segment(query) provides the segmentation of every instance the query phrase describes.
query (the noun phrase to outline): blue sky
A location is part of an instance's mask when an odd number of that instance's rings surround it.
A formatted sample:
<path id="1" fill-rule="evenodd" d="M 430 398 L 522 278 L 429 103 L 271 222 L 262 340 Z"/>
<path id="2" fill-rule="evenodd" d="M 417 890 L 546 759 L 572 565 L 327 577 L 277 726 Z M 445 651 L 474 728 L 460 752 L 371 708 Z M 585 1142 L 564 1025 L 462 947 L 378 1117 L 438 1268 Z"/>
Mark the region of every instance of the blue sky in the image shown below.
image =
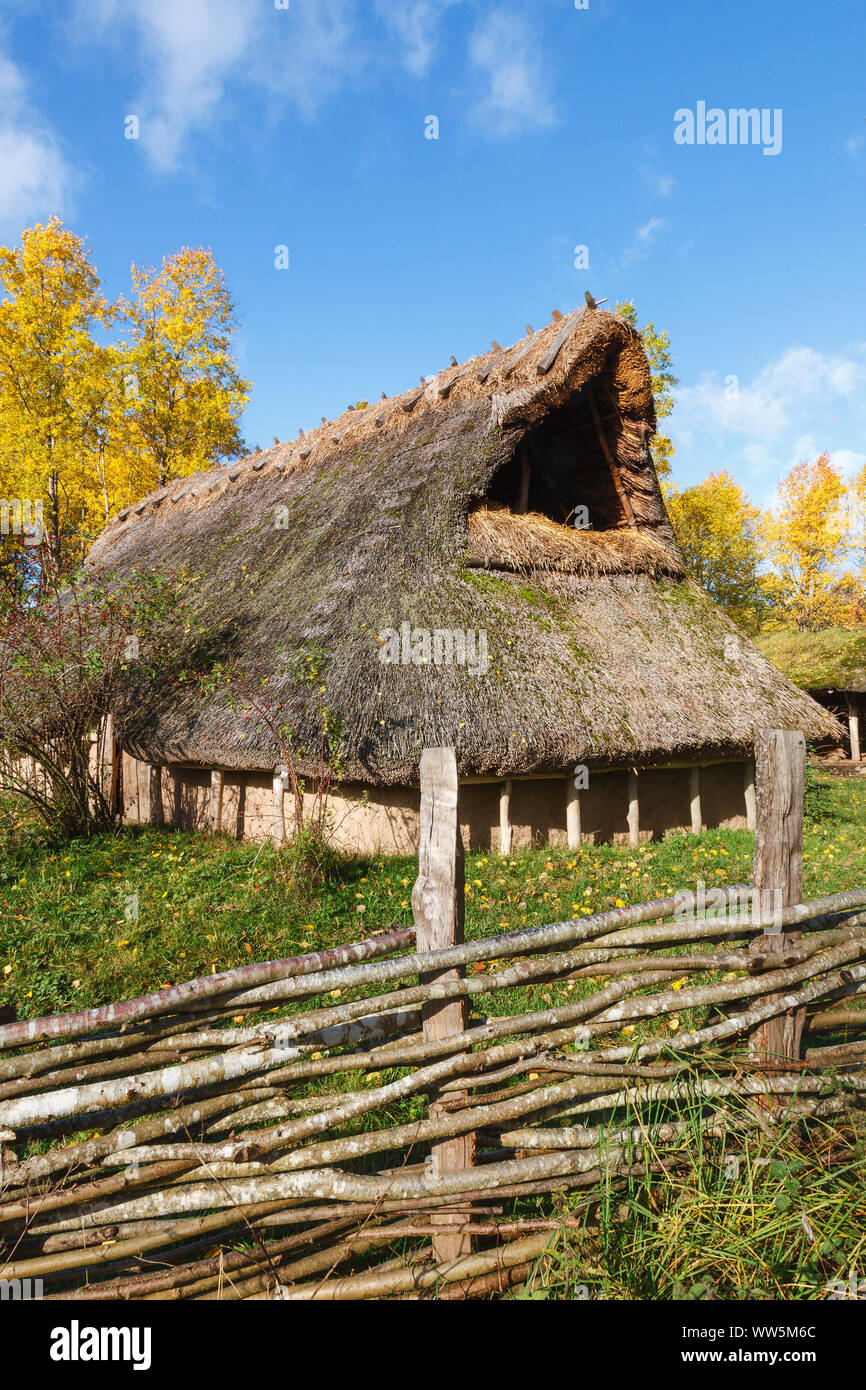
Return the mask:
<path id="1" fill-rule="evenodd" d="M 154 263 L 183 245 L 210 245 L 238 301 L 243 326 L 237 344 L 242 369 L 255 385 L 243 427 L 250 445 L 288 437 L 360 399 L 398 390 L 497 339 L 506 344 L 582 300 L 583 292 L 636 300 L 640 319 L 670 330 L 680 386 L 672 422 L 676 479 L 686 484 L 726 466 L 759 503 L 771 502 L 778 477 L 796 462 L 828 448 L 848 473 L 866 463 L 866 327 L 863 313 L 866 230 L 866 104 L 863 83 L 866 21 L 862 0 L 697 3 L 693 0 L 534 0 L 222 0 L 0 0 L 0 240 L 15 242 L 23 226 L 56 212 L 87 239 L 110 296 L 127 289 L 129 261 Z M 781 151 L 768 155 L 761 144 L 677 144 L 675 112 L 706 107 L 781 110 Z M 289 247 L 289 270 L 275 269 L 275 247 Z M 589 269 L 575 269 L 575 247 L 588 247 Z M 139 139 L 124 138 L 129 115 L 139 118 Z M 438 119 L 438 139 L 425 138 L 431 115 Z"/>

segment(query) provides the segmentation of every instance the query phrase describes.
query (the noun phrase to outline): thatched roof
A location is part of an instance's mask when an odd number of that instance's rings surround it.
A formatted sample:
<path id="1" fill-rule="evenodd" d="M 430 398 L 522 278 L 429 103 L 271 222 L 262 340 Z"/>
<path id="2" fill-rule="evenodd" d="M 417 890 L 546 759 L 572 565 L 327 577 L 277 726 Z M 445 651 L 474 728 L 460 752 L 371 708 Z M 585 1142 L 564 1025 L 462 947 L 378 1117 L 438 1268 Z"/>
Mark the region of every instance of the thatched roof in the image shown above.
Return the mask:
<path id="1" fill-rule="evenodd" d="M 317 688 L 297 681 L 291 660 L 301 651 L 320 650 L 325 702 L 343 721 L 343 775 L 373 784 L 413 781 L 424 745 L 455 744 L 463 774 L 506 775 L 567 768 L 570 764 L 647 763 L 672 757 L 726 755 L 749 748 L 756 727 L 770 725 L 826 734 L 827 717 L 773 668 L 688 577 L 668 519 L 648 450 L 655 422 L 648 364 L 639 334 L 616 314 L 589 309 L 555 321 L 509 349 L 494 348 L 401 396 L 350 412 L 289 444 L 175 483 L 114 518 L 94 546 L 90 561 L 113 568 L 162 563 L 194 572 L 197 619 L 213 654 L 269 676 L 276 701 L 297 724 L 300 754 L 317 744 Z M 225 696 L 144 691 L 137 725 L 121 732 L 125 747 L 147 760 L 254 769 L 273 768 L 278 753 L 268 729 L 235 713 Z M 389 663 L 384 634 L 406 623 L 414 629 L 486 632 L 489 666 Z M 585 503 L 592 530 L 562 524 Z"/>
<path id="2" fill-rule="evenodd" d="M 792 682 L 805 689 L 818 692 L 866 692 L 866 632 L 839 628 L 813 632 L 786 630 L 760 635 L 756 640 L 760 649 Z"/>

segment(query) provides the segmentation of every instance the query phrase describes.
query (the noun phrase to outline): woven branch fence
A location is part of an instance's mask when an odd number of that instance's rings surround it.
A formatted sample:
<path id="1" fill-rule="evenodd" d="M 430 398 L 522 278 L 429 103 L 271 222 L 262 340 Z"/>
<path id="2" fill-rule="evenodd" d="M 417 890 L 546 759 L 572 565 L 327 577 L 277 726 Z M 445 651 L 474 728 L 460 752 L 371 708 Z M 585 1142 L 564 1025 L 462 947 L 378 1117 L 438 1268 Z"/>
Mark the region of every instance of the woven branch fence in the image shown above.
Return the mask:
<path id="1" fill-rule="evenodd" d="M 714 891 L 714 912 L 686 893 L 590 916 L 465 942 L 457 763 L 451 749 L 428 749 L 422 757 L 419 874 L 413 893 L 414 930 L 393 929 L 355 945 L 237 969 L 103 1008 L 0 1026 L 0 1279 L 11 1289 L 37 1279 L 48 1299 L 346 1299 L 480 1296 L 526 1281 L 557 1232 L 580 1218 L 560 1215 L 552 1194 L 584 1189 L 587 1201 L 605 1184 L 650 1172 L 664 1176 L 698 1129 L 724 1140 L 789 1118 L 836 1114 L 862 1107 L 866 1086 L 866 889 L 801 903 L 803 740 L 799 735 L 769 731 L 758 736 L 755 883 Z M 541 1217 L 508 1217 L 502 1203 L 551 1194 Z M 403 1253 L 382 1263 L 375 1251 L 396 1245 Z"/>

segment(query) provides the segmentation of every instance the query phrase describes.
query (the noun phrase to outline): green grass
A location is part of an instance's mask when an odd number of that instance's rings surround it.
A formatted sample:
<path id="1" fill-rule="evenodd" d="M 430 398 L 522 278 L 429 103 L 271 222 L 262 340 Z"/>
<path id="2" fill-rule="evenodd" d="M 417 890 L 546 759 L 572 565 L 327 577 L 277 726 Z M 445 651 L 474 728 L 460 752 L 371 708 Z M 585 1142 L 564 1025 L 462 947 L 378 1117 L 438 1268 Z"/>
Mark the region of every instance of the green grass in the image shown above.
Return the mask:
<path id="1" fill-rule="evenodd" d="M 753 1132 L 749 1141 L 706 1139 L 697 1126 L 682 1139 L 673 1162 L 666 1156 L 667 1173 L 633 1177 L 615 1187 L 606 1181 L 588 1199 L 562 1198 L 560 1215 L 580 1215 L 582 1226 L 557 1233 L 519 1297 L 555 1299 L 732 1300 L 806 1300 L 826 1298 L 838 1279 L 847 1290 L 851 1270 L 862 1272 L 866 1258 L 866 1197 L 863 1180 L 864 1132 L 848 1122 L 792 1119 L 769 1137 Z M 724 1107 L 727 1120 L 736 1114 L 737 1104 L 729 1099 Z"/>
<path id="2" fill-rule="evenodd" d="M 0 829 L 0 1004 L 14 1004 L 22 1017 L 92 1006 L 243 964 L 349 942 L 394 924 L 411 925 L 410 893 L 418 867 L 414 859 L 339 859 L 329 880 L 312 896 L 292 880 L 287 861 L 268 845 L 243 844 L 190 832 L 134 828 L 54 847 L 30 826 L 7 815 Z M 569 918 L 685 889 L 749 881 L 754 838 L 749 832 L 717 830 L 694 836 L 677 833 L 636 849 L 608 844 L 573 852 L 534 847 L 505 858 L 492 853 L 472 853 L 466 858 L 466 934 L 472 938 Z M 804 894 L 813 897 L 866 884 L 866 781 L 819 777 L 810 792 L 804 844 Z"/>

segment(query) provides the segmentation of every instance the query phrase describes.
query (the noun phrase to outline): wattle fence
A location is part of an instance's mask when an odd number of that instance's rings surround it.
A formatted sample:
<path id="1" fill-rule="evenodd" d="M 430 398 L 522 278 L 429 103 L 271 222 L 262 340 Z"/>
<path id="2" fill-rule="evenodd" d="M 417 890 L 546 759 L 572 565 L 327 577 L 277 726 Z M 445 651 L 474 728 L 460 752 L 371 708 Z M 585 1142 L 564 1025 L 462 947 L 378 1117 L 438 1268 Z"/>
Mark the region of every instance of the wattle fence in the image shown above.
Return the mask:
<path id="1" fill-rule="evenodd" d="M 803 746 L 800 735 L 766 731 L 756 743 L 757 817 L 755 885 L 715 890 L 712 913 L 688 893 L 566 921 L 465 942 L 458 780 L 453 749 L 431 749 L 422 756 L 419 873 L 412 896 L 415 930 L 393 929 L 352 946 L 246 967 L 94 1010 L 0 1026 L 0 1280 L 19 1297 L 30 1279 L 48 1299 L 339 1299 L 481 1296 L 526 1281 L 558 1230 L 578 1218 L 559 1214 L 551 1196 L 664 1169 L 695 1130 L 742 1145 L 744 1134 L 790 1117 L 834 1115 L 862 1105 L 866 1087 L 866 889 L 801 904 Z M 541 1217 L 506 1213 L 502 1204 L 551 1195 Z M 375 1251 L 397 1246 L 399 1255 L 377 1263 Z"/>

